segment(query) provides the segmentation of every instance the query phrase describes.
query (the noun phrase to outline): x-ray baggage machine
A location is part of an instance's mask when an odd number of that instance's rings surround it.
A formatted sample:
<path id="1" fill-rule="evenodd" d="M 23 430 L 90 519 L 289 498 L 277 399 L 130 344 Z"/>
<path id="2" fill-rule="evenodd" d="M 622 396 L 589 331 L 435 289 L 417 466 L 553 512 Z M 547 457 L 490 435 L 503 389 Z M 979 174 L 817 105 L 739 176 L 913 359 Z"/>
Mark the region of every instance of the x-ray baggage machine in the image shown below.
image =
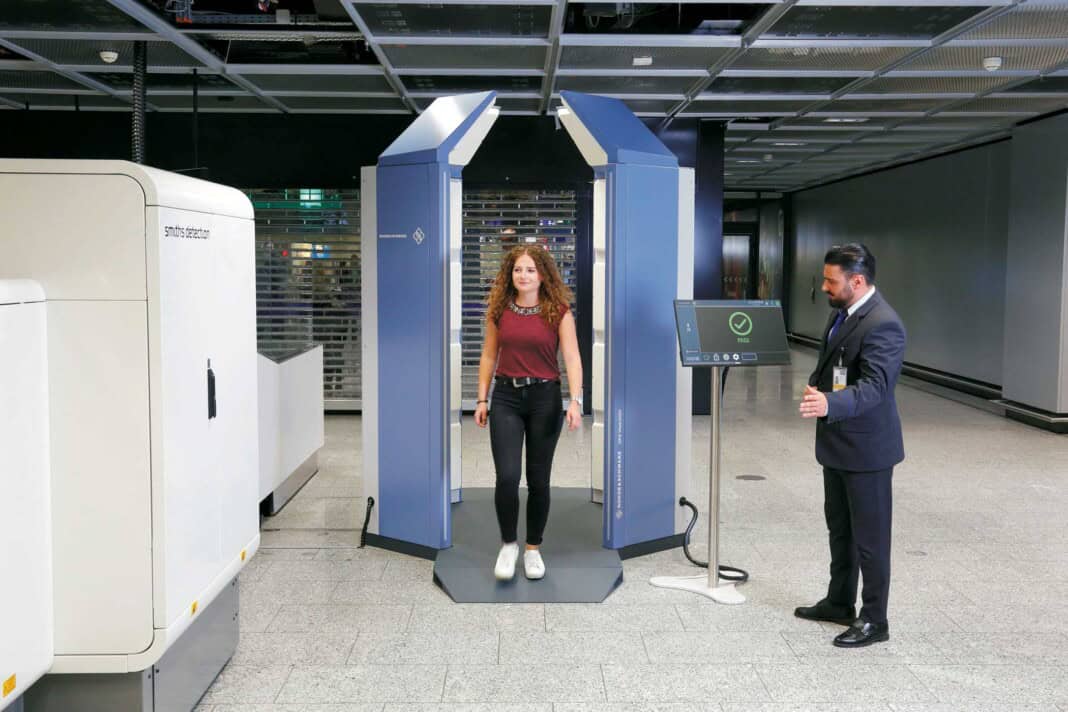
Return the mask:
<path id="1" fill-rule="evenodd" d="M 674 300 L 681 362 L 684 367 L 711 368 L 711 415 L 708 556 L 708 575 L 663 577 L 653 577 L 650 582 L 655 586 L 691 591 L 725 604 L 741 604 L 746 598 L 735 589 L 735 583 L 719 577 L 718 536 L 721 435 L 722 379 L 724 367 L 746 367 L 790 364 L 790 359 L 781 307 L 779 301 Z"/>

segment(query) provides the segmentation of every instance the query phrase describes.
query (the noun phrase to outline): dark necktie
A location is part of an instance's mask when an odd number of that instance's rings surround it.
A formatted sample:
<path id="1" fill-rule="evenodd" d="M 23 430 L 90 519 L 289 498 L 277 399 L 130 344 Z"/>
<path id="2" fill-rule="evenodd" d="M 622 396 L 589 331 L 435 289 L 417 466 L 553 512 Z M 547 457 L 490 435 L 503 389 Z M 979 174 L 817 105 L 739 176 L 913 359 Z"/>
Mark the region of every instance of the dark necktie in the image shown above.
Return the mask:
<path id="1" fill-rule="evenodd" d="M 838 314 L 828 334 L 828 342 L 832 340 L 836 332 L 848 316 L 848 311 L 844 309 L 838 311 Z"/>

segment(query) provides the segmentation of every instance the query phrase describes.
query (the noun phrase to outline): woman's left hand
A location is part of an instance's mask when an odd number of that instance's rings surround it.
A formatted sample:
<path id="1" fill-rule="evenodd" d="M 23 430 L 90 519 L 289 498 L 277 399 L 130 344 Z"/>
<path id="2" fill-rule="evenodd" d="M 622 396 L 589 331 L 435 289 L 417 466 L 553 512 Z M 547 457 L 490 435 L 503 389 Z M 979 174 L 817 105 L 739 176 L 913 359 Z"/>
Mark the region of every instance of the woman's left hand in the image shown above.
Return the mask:
<path id="1" fill-rule="evenodd" d="M 577 401 L 572 400 L 569 405 L 566 414 L 566 422 L 570 431 L 574 431 L 580 427 L 582 420 L 581 410 Z"/>

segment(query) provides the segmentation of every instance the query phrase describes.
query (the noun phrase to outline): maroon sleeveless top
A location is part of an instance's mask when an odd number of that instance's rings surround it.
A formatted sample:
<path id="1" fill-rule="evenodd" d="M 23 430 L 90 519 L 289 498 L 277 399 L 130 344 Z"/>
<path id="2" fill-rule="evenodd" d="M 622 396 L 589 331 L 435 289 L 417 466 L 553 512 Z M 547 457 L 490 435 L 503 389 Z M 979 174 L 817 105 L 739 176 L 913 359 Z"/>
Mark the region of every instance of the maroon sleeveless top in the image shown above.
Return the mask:
<path id="1" fill-rule="evenodd" d="M 540 314 L 518 315 L 506 306 L 497 325 L 498 332 L 499 354 L 496 375 L 519 378 L 528 376 L 552 380 L 559 380 L 560 376 L 557 357 L 559 338 L 557 328 L 548 325 Z"/>

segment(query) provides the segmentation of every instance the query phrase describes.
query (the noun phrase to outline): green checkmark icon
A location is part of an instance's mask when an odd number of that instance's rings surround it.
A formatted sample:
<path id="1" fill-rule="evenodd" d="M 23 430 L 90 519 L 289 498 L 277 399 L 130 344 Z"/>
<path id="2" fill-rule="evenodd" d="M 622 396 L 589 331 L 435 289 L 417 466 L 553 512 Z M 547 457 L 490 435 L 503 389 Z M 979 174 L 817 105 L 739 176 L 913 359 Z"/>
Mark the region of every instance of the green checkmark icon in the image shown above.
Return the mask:
<path id="1" fill-rule="evenodd" d="M 742 312 L 734 312 L 729 316 L 728 321 L 729 327 L 734 334 L 741 337 L 747 336 L 751 333 L 753 325 L 750 317 L 746 314 Z"/>

